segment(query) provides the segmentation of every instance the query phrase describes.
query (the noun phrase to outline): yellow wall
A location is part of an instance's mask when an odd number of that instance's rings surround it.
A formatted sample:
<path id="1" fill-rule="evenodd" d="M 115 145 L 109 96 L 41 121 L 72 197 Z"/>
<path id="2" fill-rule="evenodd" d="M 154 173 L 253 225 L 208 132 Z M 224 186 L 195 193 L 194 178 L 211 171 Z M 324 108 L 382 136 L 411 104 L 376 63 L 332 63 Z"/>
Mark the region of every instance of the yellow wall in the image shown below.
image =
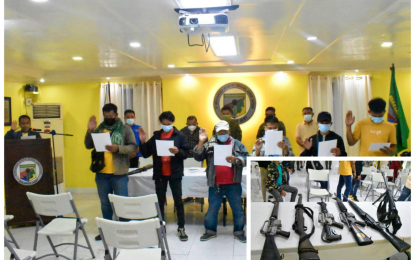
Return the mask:
<path id="1" fill-rule="evenodd" d="M 180 129 L 185 126 L 187 116 L 193 115 L 197 117 L 200 127 L 206 128 L 210 137 L 215 124 L 219 119 L 216 115 L 213 108 L 213 102 L 214 96 L 218 89 L 227 83 L 234 82 L 239 82 L 244 84 L 251 88 L 255 95 L 258 104 L 254 115 L 249 121 L 241 125 L 243 136 L 242 141 L 251 154 L 258 128 L 263 122 L 265 115 L 265 109 L 270 106 L 275 107 L 278 119 L 284 122 L 287 132 L 287 136 L 293 146 L 294 153 L 298 155 L 298 146 L 295 141 L 295 129 L 297 124 L 303 120 L 302 115 L 302 108 L 307 106 L 308 102 L 308 76 L 296 74 L 291 75 L 289 73 L 286 77 L 281 79 L 276 76 L 225 77 L 199 77 L 163 79 L 163 111 L 169 110 L 173 112 L 176 118 L 175 126 Z"/>
<path id="2" fill-rule="evenodd" d="M 12 120 L 18 120 L 19 116 L 23 114 L 26 114 L 25 108 L 24 93 L 24 87 L 25 83 L 8 82 L 4 82 L 4 96 L 7 97 L 11 97 L 12 108 Z M 4 129 L 5 133 L 10 130 L 10 126 L 5 126 Z"/>
<path id="3" fill-rule="evenodd" d="M 411 72 L 396 72 L 395 75 L 396 82 L 398 89 L 399 95 L 401 100 L 405 115 L 406 120 L 409 127 L 411 129 Z M 380 97 L 388 102 L 389 98 L 388 97 L 390 92 L 391 72 L 384 72 L 382 73 L 372 73 L 371 77 L 372 95 L 374 97 Z M 408 140 L 408 147 L 410 151 L 411 145 L 411 137 Z M 387 118 L 387 112 L 385 115 L 385 121 Z"/>

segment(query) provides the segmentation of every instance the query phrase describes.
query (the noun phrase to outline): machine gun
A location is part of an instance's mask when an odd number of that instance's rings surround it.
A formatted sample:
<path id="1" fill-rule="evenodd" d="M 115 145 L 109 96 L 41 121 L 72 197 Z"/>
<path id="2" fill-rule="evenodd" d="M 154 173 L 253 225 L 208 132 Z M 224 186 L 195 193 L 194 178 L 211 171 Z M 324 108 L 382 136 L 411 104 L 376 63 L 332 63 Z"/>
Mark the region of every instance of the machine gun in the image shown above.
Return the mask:
<path id="1" fill-rule="evenodd" d="M 328 212 L 327 207 L 327 203 L 323 202 L 323 198 L 321 198 L 321 202 L 316 203 L 321 206 L 321 211 L 318 218 L 319 223 L 323 224 L 324 226 L 321 236 L 322 240 L 327 243 L 330 243 L 334 241 L 338 241 L 341 240 L 342 236 L 336 233 L 331 227 L 332 226 L 342 229 L 343 229 L 343 224 L 341 223 L 335 222 L 334 216 Z"/>
<path id="2" fill-rule="evenodd" d="M 356 225 L 359 225 L 365 228 L 366 224 L 365 222 L 358 221 L 353 213 L 347 211 L 347 209 L 343 203 L 337 196 L 338 195 L 334 194 L 334 198 L 337 202 L 340 212 L 340 220 L 346 225 L 347 225 L 353 236 L 356 242 L 359 246 L 363 246 L 372 244 L 374 242 L 368 236 L 359 229 Z"/>
<path id="3" fill-rule="evenodd" d="M 271 215 L 269 219 L 265 221 L 260 231 L 261 234 L 265 235 L 266 238 L 260 260 L 279 260 L 283 259 L 278 250 L 274 237 L 277 235 L 279 235 L 289 239 L 290 232 L 284 231 L 280 228 L 282 227 L 281 220 L 278 219 L 279 202 L 275 202 Z"/>

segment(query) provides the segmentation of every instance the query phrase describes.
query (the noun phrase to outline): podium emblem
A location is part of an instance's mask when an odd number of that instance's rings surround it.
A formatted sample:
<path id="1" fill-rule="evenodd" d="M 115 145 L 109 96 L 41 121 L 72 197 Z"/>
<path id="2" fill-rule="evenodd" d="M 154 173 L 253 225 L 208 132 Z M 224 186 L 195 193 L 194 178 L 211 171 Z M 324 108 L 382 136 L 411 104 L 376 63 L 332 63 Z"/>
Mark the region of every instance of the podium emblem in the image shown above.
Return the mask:
<path id="1" fill-rule="evenodd" d="M 35 184 L 41 180 L 43 173 L 43 168 L 39 161 L 33 158 L 29 158 L 24 158 L 18 161 L 15 165 L 13 170 L 13 174 L 16 181 L 22 185 L 26 186 L 30 186 Z"/>

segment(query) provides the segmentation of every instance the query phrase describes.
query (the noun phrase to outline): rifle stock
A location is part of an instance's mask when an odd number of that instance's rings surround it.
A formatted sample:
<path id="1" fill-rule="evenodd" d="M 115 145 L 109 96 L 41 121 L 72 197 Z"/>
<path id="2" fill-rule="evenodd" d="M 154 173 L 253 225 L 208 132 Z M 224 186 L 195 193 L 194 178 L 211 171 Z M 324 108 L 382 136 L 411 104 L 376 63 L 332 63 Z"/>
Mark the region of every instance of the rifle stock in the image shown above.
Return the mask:
<path id="1" fill-rule="evenodd" d="M 280 260 L 282 259 L 280 255 L 273 235 L 266 235 L 266 239 L 264 245 L 260 260 Z"/>

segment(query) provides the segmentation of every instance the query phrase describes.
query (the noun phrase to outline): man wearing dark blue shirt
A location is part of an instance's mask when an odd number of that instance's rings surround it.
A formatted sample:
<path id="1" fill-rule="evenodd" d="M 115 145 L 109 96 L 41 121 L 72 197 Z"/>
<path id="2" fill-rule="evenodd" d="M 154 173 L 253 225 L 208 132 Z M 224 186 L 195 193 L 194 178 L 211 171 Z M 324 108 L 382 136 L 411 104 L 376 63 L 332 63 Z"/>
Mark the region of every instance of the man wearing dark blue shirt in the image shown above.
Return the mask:
<path id="1" fill-rule="evenodd" d="M 139 134 L 140 125 L 135 124 L 135 112 L 132 110 L 126 110 L 124 113 L 124 118 L 126 125 L 130 126 L 135 136 L 137 146 L 137 150 L 129 155 L 130 161 L 130 168 L 138 168 L 139 166 L 139 157 L 143 157 L 139 150 L 140 141 Z"/>

